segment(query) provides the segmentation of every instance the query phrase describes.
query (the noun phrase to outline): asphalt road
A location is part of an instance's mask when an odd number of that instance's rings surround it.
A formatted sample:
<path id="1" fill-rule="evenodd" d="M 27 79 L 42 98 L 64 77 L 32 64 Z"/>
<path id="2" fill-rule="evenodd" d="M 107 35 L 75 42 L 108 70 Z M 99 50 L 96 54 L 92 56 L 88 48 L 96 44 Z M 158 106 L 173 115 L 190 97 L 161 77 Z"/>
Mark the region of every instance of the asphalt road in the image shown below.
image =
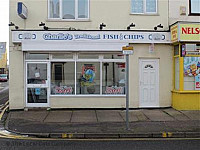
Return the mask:
<path id="1" fill-rule="evenodd" d="M 6 103 L 7 100 L 8 102 L 9 96 L 9 83 L 7 82 L 0 82 L 0 107 L 1 105 Z"/>
<path id="2" fill-rule="evenodd" d="M 156 139 L 150 139 L 126 140 L 52 140 L 46 141 L 30 140 L 26 140 L 8 139 L 0 138 L 0 150 L 37 150 L 35 149 L 42 150 L 94 150 L 199 150 L 200 144 L 200 139 L 168 139 L 164 140 Z"/>

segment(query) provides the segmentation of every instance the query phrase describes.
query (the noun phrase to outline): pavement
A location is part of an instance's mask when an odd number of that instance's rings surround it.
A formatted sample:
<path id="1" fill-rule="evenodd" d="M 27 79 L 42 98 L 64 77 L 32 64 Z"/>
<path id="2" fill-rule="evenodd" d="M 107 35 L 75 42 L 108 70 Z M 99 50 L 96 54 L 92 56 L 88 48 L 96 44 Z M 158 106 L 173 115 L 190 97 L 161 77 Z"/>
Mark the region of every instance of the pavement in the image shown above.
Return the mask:
<path id="1" fill-rule="evenodd" d="M 26 111 L 20 110 L 14 111 L 10 111 L 7 118 L 5 122 L 5 128 L 10 132 L 24 135 L 40 137 L 55 138 L 135 138 L 142 137 L 146 138 L 157 137 L 155 138 L 164 137 L 169 137 L 196 138 L 200 138 L 200 111 L 178 111 L 172 108 L 167 108 L 163 109 L 140 109 L 130 110 L 129 117 L 130 124 L 130 128 L 131 129 L 127 130 L 126 125 L 126 110 L 51 110 L 47 111 L 47 110 L 36 109 Z"/>

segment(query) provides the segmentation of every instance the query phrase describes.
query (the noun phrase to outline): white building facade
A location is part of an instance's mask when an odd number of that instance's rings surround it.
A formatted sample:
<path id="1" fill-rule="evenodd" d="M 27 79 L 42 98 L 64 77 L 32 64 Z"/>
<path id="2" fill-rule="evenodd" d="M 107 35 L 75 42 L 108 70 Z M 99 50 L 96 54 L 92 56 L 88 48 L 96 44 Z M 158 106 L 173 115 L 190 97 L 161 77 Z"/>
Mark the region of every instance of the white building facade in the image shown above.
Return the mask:
<path id="1" fill-rule="evenodd" d="M 20 109 L 36 107 L 59 108 L 125 108 L 125 101 L 126 97 L 125 88 L 125 65 L 129 63 L 129 88 L 130 108 L 152 108 L 167 107 L 171 106 L 171 91 L 173 87 L 173 47 L 171 44 L 168 15 L 168 8 L 169 4 L 167 0 L 142 0 L 144 1 L 133 0 L 117 1 L 109 0 L 105 2 L 96 0 L 60 0 L 24 1 L 10 0 L 10 21 L 20 28 L 10 27 L 10 93 L 9 97 L 10 109 Z M 129 62 L 126 61 L 122 51 L 123 47 L 133 47 L 133 55 L 129 55 Z"/>

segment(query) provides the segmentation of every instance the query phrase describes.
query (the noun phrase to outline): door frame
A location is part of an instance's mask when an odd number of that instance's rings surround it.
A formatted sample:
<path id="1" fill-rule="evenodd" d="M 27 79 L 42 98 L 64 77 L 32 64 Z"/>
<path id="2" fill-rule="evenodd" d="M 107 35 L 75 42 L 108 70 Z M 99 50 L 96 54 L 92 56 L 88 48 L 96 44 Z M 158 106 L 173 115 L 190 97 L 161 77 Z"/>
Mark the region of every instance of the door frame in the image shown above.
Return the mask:
<path id="1" fill-rule="evenodd" d="M 139 108 L 151 108 L 160 107 L 159 100 L 159 95 L 160 91 L 159 86 L 160 82 L 158 81 L 160 80 L 159 75 L 159 58 L 140 58 L 139 61 Z M 142 88 L 141 90 L 142 86 L 141 86 L 142 84 L 141 83 L 143 82 L 141 77 L 142 73 L 142 66 L 141 68 L 142 62 L 146 62 L 147 61 L 153 61 L 157 64 L 155 65 L 156 69 L 156 80 L 157 82 L 156 87 L 155 91 L 156 89 L 156 101 L 155 105 L 145 106 L 142 104 L 141 103 L 141 96 Z"/>
<path id="2" fill-rule="evenodd" d="M 50 97 L 50 62 L 46 61 L 28 61 L 26 62 L 25 63 L 25 107 L 50 107 L 50 101 L 49 103 Z M 44 84 L 28 84 L 27 81 L 27 74 L 28 76 L 27 71 L 28 71 L 27 68 L 28 64 L 46 64 L 47 66 L 47 84 L 43 85 Z M 28 96 L 28 91 L 27 89 L 30 88 L 47 88 L 47 103 L 28 103 L 28 99 L 26 98 L 28 98 L 27 94 Z"/>

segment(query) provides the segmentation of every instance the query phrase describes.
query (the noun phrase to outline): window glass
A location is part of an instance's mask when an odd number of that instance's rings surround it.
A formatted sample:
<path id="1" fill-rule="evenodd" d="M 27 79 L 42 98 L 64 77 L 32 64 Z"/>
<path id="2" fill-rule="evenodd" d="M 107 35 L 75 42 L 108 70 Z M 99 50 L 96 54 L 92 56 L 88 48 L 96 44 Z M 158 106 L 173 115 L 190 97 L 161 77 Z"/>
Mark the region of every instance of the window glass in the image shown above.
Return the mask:
<path id="1" fill-rule="evenodd" d="M 50 7 L 49 9 L 50 17 L 51 18 L 59 18 L 60 16 L 60 12 L 59 11 L 60 7 L 59 9 L 60 5 L 59 0 L 50 0 L 50 5 L 49 3 Z"/>
<path id="2" fill-rule="evenodd" d="M 88 18 L 88 0 L 78 0 L 78 18 Z"/>
<path id="3" fill-rule="evenodd" d="M 156 11 L 156 0 L 146 0 L 146 12 L 151 13 L 155 13 Z"/>
<path id="4" fill-rule="evenodd" d="M 73 62 L 63 62 L 61 63 L 52 63 L 51 66 L 51 94 L 54 95 L 66 95 L 75 94 L 75 63 Z"/>
<path id="5" fill-rule="evenodd" d="M 200 14 L 200 1 L 198 0 L 190 0 L 190 5 L 191 9 L 190 7 L 190 12 L 193 13 Z"/>
<path id="6" fill-rule="evenodd" d="M 26 59 L 29 60 L 29 59 L 38 60 L 48 60 L 49 58 L 49 54 L 35 54 L 27 53 L 26 55 Z"/>
<path id="7" fill-rule="evenodd" d="M 118 63 L 110 62 L 108 63 L 106 62 L 102 64 L 102 93 L 105 94 L 121 94 L 125 94 L 125 63 Z"/>
<path id="8" fill-rule="evenodd" d="M 47 82 L 47 64 L 40 64 L 34 63 L 30 63 L 28 64 L 27 65 L 27 83 L 30 84 L 46 84 Z"/>
<path id="9" fill-rule="evenodd" d="M 179 72 L 180 74 L 179 65 L 179 58 L 175 58 L 175 90 L 179 90 Z"/>
<path id="10" fill-rule="evenodd" d="M 175 45 L 177 46 L 174 46 L 174 56 L 179 55 L 179 45 Z"/>
<path id="11" fill-rule="evenodd" d="M 52 54 L 52 58 L 55 59 L 73 59 L 73 54 L 69 54 L 71 53 L 67 54 Z"/>
<path id="12" fill-rule="evenodd" d="M 47 88 L 28 88 L 27 91 L 27 102 L 30 103 L 47 103 Z"/>
<path id="13" fill-rule="evenodd" d="M 104 54 L 104 59 L 124 59 L 124 55 L 120 54 L 113 54 L 115 55 L 111 54 L 106 54 L 105 56 Z"/>
<path id="14" fill-rule="evenodd" d="M 98 59 L 99 57 L 99 55 L 95 54 L 79 54 L 78 57 L 80 59 Z"/>
<path id="15" fill-rule="evenodd" d="M 77 78 L 77 94 L 100 94 L 100 63 L 88 62 L 79 62 L 78 61 L 76 70 L 77 70 L 76 74 Z"/>
<path id="16" fill-rule="evenodd" d="M 132 0 L 132 5 L 131 3 L 132 7 L 132 13 L 156 13 L 157 11 L 157 5 L 156 7 L 157 0 Z"/>
<path id="17" fill-rule="evenodd" d="M 62 3 L 63 7 L 62 9 L 63 15 L 63 17 L 61 18 L 66 19 L 75 19 L 75 0 L 63 0 L 63 5 Z"/>
<path id="18" fill-rule="evenodd" d="M 132 13 L 143 13 L 144 12 L 143 9 L 143 0 L 132 0 Z"/>
<path id="19" fill-rule="evenodd" d="M 184 57 L 184 90 L 200 90 L 200 57 Z"/>

